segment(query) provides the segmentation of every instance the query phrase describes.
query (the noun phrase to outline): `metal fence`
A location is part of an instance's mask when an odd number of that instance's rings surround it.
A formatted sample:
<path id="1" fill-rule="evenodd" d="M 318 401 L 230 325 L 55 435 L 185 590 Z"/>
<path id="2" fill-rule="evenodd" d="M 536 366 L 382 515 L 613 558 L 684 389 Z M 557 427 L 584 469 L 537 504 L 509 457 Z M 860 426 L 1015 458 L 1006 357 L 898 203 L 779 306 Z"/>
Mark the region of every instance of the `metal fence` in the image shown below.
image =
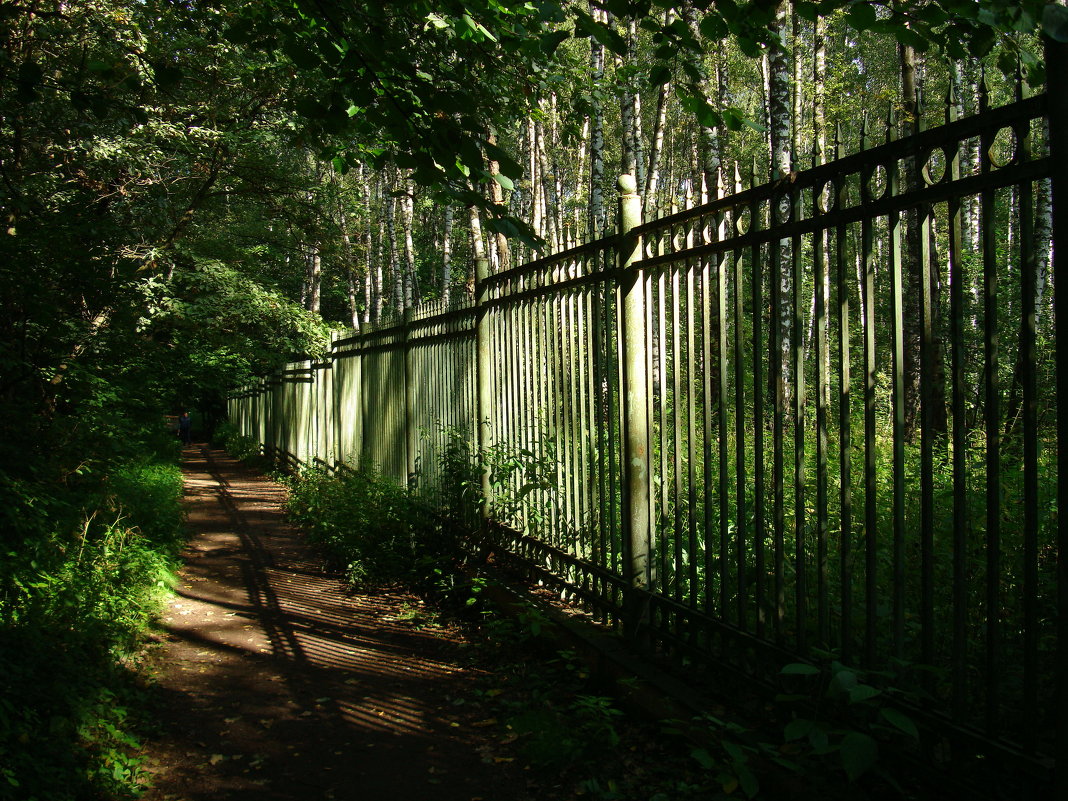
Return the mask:
<path id="1" fill-rule="evenodd" d="M 475 297 L 413 309 L 402 318 L 334 341 L 328 361 L 300 363 L 231 397 L 231 417 L 271 455 L 289 463 L 370 466 L 434 499 L 447 484 L 448 454 L 482 453 L 482 492 L 510 553 L 530 570 L 649 648 L 699 657 L 758 686 L 811 693 L 804 676 L 782 676 L 785 664 L 844 665 L 881 695 L 874 713 L 899 751 L 1006 797 L 1051 797 L 1055 757 L 1066 753 L 1065 576 L 1065 524 L 1057 512 L 1066 492 L 1057 454 L 1064 438 L 1056 321 L 1042 318 L 1040 248 L 1050 245 L 1036 234 L 1036 187 L 1053 178 L 1053 239 L 1064 243 L 1068 141 L 1063 98 L 1041 95 L 877 145 L 759 186 L 735 175 L 729 195 L 699 207 L 642 223 L 637 198 L 623 179 L 620 234 L 490 276 L 480 263 Z M 877 713 L 890 706 L 920 725 L 919 740 L 912 741 L 896 716 Z M 961 152 L 975 142 L 982 156 L 976 171 L 962 170 Z M 1062 285 L 1066 258 L 1056 252 L 1051 291 Z M 978 227 L 968 235 L 965 214 L 974 203 Z"/>

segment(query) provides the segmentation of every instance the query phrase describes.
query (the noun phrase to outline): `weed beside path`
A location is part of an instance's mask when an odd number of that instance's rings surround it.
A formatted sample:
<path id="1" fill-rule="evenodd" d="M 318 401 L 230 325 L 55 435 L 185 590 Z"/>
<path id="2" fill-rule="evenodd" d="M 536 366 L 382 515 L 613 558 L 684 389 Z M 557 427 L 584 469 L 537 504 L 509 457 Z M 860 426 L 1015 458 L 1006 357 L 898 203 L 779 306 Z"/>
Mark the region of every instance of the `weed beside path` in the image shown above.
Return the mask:
<path id="1" fill-rule="evenodd" d="M 155 659 L 161 731 L 145 755 L 154 786 L 145 793 L 149 801 L 196 801 L 200 799 L 437 799 L 521 799 L 523 794 L 515 765 L 485 757 L 491 736 L 478 709 L 447 702 L 488 678 L 464 656 L 470 647 L 458 630 L 413 614 L 420 602 L 400 589 L 367 595 L 351 592 L 298 537 L 283 518 L 284 489 L 215 449 L 187 449 L 184 461 L 186 500 L 191 536 L 175 596 L 166 613 Z"/>

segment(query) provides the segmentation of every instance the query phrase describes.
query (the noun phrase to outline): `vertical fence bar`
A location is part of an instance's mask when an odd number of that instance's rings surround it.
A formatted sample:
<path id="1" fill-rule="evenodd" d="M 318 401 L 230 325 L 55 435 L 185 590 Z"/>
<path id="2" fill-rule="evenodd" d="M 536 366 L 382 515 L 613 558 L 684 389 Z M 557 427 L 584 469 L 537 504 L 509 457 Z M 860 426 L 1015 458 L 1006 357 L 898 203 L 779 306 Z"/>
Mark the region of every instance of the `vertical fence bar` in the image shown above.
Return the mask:
<path id="1" fill-rule="evenodd" d="M 840 514 L 839 537 L 840 577 L 840 644 L 842 660 L 847 663 L 851 660 L 853 647 L 852 498 L 852 421 L 851 396 L 850 317 L 847 253 L 847 226 L 841 222 L 836 226 L 835 241 L 835 268 L 838 315 L 837 337 L 839 365 L 838 393 L 839 397 L 839 496 Z M 848 201 L 848 189 L 844 174 L 838 173 L 835 179 L 835 196 L 831 201 L 836 212 L 842 210 Z M 843 155 L 842 131 L 839 124 L 835 131 L 835 159 Z"/>
<path id="2" fill-rule="evenodd" d="M 487 461 L 487 453 L 494 443 L 493 412 L 494 395 L 493 388 L 493 367 L 494 363 L 493 348 L 492 323 L 488 308 L 489 292 L 486 281 L 489 276 L 489 260 L 483 257 L 475 259 L 476 299 L 475 325 L 476 329 L 476 376 L 477 386 L 476 409 L 476 440 L 481 492 L 481 521 L 484 527 L 488 521 L 493 502 L 491 478 Z"/>
<path id="3" fill-rule="evenodd" d="M 998 288 L 995 190 L 985 187 L 980 194 L 980 221 L 982 241 L 983 297 L 984 410 L 986 443 L 986 590 L 985 619 L 986 626 L 985 693 L 985 721 L 988 735 L 996 734 L 999 720 L 1001 667 L 999 657 L 1000 646 L 1001 498 L 1001 406 L 999 373 Z M 990 174 L 995 132 L 987 127 L 981 135 L 981 173 Z M 988 109 L 988 93 L 985 77 L 980 84 L 980 112 Z"/>
<path id="4" fill-rule="evenodd" d="M 768 246 L 771 251 L 771 267 L 769 278 L 771 310 L 769 322 L 771 327 L 769 369 L 772 385 L 772 410 L 773 463 L 772 467 L 774 576 L 775 617 L 773 622 L 776 644 L 783 645 L 783 620 L 785 613 L 784 554 L 784 419 L 785 412 L 783 335 L 781 313 L 782 299 L 782 261 L 783 240 L 772 240 Z M 774 229 L 784 222 L 783 201 L 780 187 L 771 193 L 769 212 L 771 225 Z"/>
<path id="5" fill-rule="evenodd" d="M 745 440 L 745 357 L 743 345 L 744 299 L 743 279 L 744 275 L 744 250 L 736 246 L 731 252 L 732 275 L 734 388 L 735 456 L 736 564 L 738 588 L 736 603 L 737 624 L 743 632 L 749 629 L 747 617 L 748 591 L 746 571 L 746 494 L 747 478 Z M 736 236 L 743 234 L 740 207 L 735 206 L 732 210 L 729 231 Z M 737 163 L 734 165 L 734 194 L 741 194 L 741 183 Z M 760 309 L 753 308 L 753 318 L 760 314 Z"/>
<path id="6" fill-rule="evenodd" d="M 715 257 L 704 257 L 703 264 L 700 299 L 701 303 L 702 332 L 701 341 L 701 361 L 702 367 L 701 394 L 704 411 L 701 429 L 703 469 L 703 487 L 702 498 L 704 506 L 701 524 L 702 530 L 704 579 L 703 598 L 704 610 L 710 614 L 714 611 L 713 594 L 713 560 L 712 535 L 716 518 L 716 507 L 713 496 L 713 484 L 711 480 L 713 460 L 713 423 L 710 411 L 712 406 L 714 384 L 711 366 L 713 362 L 713 328 L 711 321 L 713 299 L 712 294 L 712 262 Z M 697 566 L 696 556 L 693 563 Z"/>
<path id="7" fill-rule="evenodd" d="M 829 263 L 826 248 L 828 230 L 822 226 L 813 233 L 813 255 L 812 259 L 814 278 L 815 347 L 817 364 L 816 431 L 816 507 L 817 629 L 820 646 L 826 648 L 831 645 L 828 588 L 828 496 L 828 454 L 829 359 L 828 346 L 827 293 Z M 821 201 L 825 195 L 826 187 L 816 186 L 813 191 L 812 214 L 815 219 L 821 215 Z M 819 164 L 819 150 L 814 153 L 813 164 Z M 831 199 L 828 194 L 826 202 L 830 205 Z"/>
<path id="8" fill-rule="evenodd" d="M 1039 674 L 1038 669 L 1039 620 L 1038 613 L 1038 528 L 1039 524 L 1037 392 L 1036 377 L 1037 350 L 1036 285 L 1037 266 L 1034 237 L 1033 185 L 1031 181 L 1025 181 L 1019 186 L 1021 289 L 1021 303 L 1018 359 L 1022 397 L 1021 411 L 1023 434 L 1023 628 L 1024 650 L 1023 712 L 1025 720 L 1037 720 L 1039 716 L 1038 697 Z M 1031 128 L 1029 124 L 1018 132 L 1019 161 L 1023 163 L 1032 160 Z M 1026 727 L 1023 740 L 1030 751 L 1037 746 L 1036 727 Z M 1018 79 L 1018 87 L 1022 98 L 1023 82 Z"/>
<path id="9" fill-rule="evenodd" d="M 724 619 L 729 619 L 730 614 L 728 577 L 730 573 L 730 476 L 728 430 L 728 386 L 727 381 L 728 359 L 727 334 L 728 325 L 726 301 L 727 290 L 726 283 L 727 264 L 725 254 L 718 253 L 712 257 L 715 268 L 716 328 L 717 427 L 719 488 L 718 492 L 719 530 L 721 545 L 721 569 L 720 614 Z M 717 241 L 724 238 L 725 212 L 719 211 L 714 229 Z M 716 197 L 720 197 L 721 173 L 717 170 Z M 741 519 L 735 521 L 736 531 L 741 529 Z M 735 622 L 741 626 L 741 619 Z"/>
<path id="10" fill-rule="evenodd" d="M 952 420 L 952 482 L 953 486 L 952 539 L 952 675 L 951 708 L 955 717 L 962 719 L 966 711 L 967 689 L 967 587 L 966 564 L 967 532 L 967 490 L 966 457 L 967 443 L 965 389 L 965 350 L 964 337 L 965 323 L 962 255 L 963 251 L 963 206 L 961 197 L 955 193 L 948 200 L 950 323 L 949 341 L 951 378 L 950 401 Z M 950 179 L 954 183 L 960 179 L 960 144 L 955 143 L 947 165 Z M 947 124 L 957 120 L 956 97 L 951 94 L 947 109 Z"/>
<path id="11" fill-rule="evenodd" d="M 767 607 L 765 546 L 766 538 L 766 485 L 765 456 L 764 374 L 761 355 L 765 352 L 763 325 L 764 306 L 763 285 L 763 275 L 760 244 L 754 241 L 750 254 L 753 334 L 752 352 L 753 378 L 753 429 L 754 481 L 753 486 L 754 524 L 753 528 L 755 580 L 756 634 L 760 637 L 766 637 L 766 611 Z M 749 227 L 754 234 L 760 229 L 761 216 L 760 201 L 754 197 L 747 210 Z M 755 188 L 755 166 L 750 169 L 750 188 Z"/>
<path id="12" fill-rule="evenodd" d="M 1057 596 L 1056 651 L 1054 673 L 1056 677 L 1057 732 L 1054 757 L 1056 765 L 1056 797 L 1068 799 L 1068 514 L 1063 513 L 1068 507 L 1068 369 L 1058 369 L 1056 378 L 1057 478 L 1057 506 L 1062 512 L 1057 518 L 1056 530 L 1057 554 Z M 1062 88 L 1050 79 L 1068 74 L 1068 45 L 1046 38 L 1044 43 L 1049 87 L 1047 93 L 1051 170 L 1054 260 L 1052 269 L 1054 286 L 1063 289 L 1068 286 L 1068 100 Z M 1058 364 L 1068 353 L 1068 303 L 1056 302 L 1055 307 L 1055 348 Z"/>
<path id="13" fill-rule="evenodd" d="M 865 542 L 865 662 L 869 665 L 875 664 L 877 645 L 878 615 L 877 582 L 877 557 L 878 535 L 877 526 L 876 417 L 875 259 L 874 236 L 874 217 L 865 213 L 861 223 L 861 257 L 863 272 L 862 310 L 864 345 L 864 466 L 865 508 L 864 538 Z M 867 201 L 872 201 L 872 181 L 876 179 L 877 169 L 870 169 L 862 177 L 861 195 Z M 870 146 L 866 116 L 862 124 L 862 147 L 867 150 Z"/>
<path id="14" fill-rule="evenodd" d="M 905 500 L 904 494 L 905 444 L 905 380 L 903 274 L 904 265 L 903 240 L 903 214 L 892 210 L 888 220 L 890 238 L 892 374 L 891 383 L 892 407 L 892 461 L 893 465 L 892 490 L 892 590 L 893 640 L 892 653 L 899 658 L 904 657 L 905 619 Z M 887 166 L 887 195 L 892 198 L 900 193 L 900 174 L 896 160 Z M 892 113 L 887 124 L 887 141 L 894 126 Z"/>
<path id="15" fill-rule="evenodd" d="M 793 392 L 794 461 L 793 470 L 793 511 L 795 559 L 795 635 L 799 653 L 806 655 L 808 650 L 808 585 L 806 543 L 806 514 L 805 415 L 804 334 L 802 303 L 804 277 L 801 235 L 795 235 L 791 242 L 792 296 L 790 300 L 792 328 L 791 332 Z M 803 215 L 801 194 L 793 184 L 790 189 L 791 219 L 797 222 Z"/>
<path id="16" fill-rule="evenodd" d="M 625 571 L 626 585 L 644 591 L 649 581 L 650 524 L 649 515 L 649 435 L 646 375 L 645 286 L 643 271 L 636 267 L 642 256 L 641 237 L 631 232 L 641 224 L 641 203 L 633 176 L 623 174 L 618 181 L 620 192 L 620 230 L 619 267 L 621 271 L 623 358 L 623 390 L 621 394 L 624 425 L 623 448 L 625 479 L 624 488 Z M 631 597 L 625 605 L 624 626 L 632 637 L 637 634 L 645 612 L 631 592 Z"/>
<path id="17" fill-rule="evenodd" d="M 934 661 L 934 491 L 933 458 L 937 398 L 935 368 L 934 296 L 935 276 L 932 267 L 931 238 L 933 211 L 930 204 L 923 204 L 917 209 L 920 241 L 919 263 L 920 369 L 921 421 L 920 442 L 920 547 L 921 552 L 920 579 L 920 661 L 929 667 Z M 924 166 L 919 159 L 925 154 L 919 154 L 915 164 L 917 186 L 922 183 Z M 930 685 L 930 676 L 925 676 L 926 685 Z"/>

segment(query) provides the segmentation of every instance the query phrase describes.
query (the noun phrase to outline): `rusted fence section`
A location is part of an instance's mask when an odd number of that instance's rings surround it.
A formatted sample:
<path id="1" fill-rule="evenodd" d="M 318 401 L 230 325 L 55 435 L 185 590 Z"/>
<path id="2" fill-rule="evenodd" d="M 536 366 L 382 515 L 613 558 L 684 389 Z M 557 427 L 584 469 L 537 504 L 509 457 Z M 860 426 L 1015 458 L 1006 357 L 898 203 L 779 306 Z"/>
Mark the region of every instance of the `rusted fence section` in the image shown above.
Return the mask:
<path id="1" fill-rule="evenodd" d="M 411 309 L 404 318 L 335 339 L 328 361 L 298 364 L 231 397 L 231 417 L 272 456 L 292 465 L 367 466 L 410 485 L 430 501 L 456 486 L 456 466 L 477 453 L 485 508 L 516 560 L 647 647 L 708 661 L 756 686 L 814 693 L 803 664 L 831 671 L 837 662 L 880 695 L 858 694 L 854 720 L 875 736 L 961 780 L 983 776 L 986 791 L 1021 798 L 1056 792 L 1052 766 L 1066 750 L 1066 526 L 1058 511 L 1068 496 L 1060 460 L 1066 391 L 1058 364 L 1068 323 L 1051 296 L 1064 282 L 1067 214 L 1068 125 L 1064 94 L 1032 97 L 894 140 L 877 141 L 866 131 L 862 150 L 761 185 L 736 173 L 725 178 L 721 199 L 644 223 L 631 181 L 622 179 L 619 234 L 490 276 L 480 263 L 475 298 Z M 966 171 L 960 154 L 978 144 L 979 165 Z"/>

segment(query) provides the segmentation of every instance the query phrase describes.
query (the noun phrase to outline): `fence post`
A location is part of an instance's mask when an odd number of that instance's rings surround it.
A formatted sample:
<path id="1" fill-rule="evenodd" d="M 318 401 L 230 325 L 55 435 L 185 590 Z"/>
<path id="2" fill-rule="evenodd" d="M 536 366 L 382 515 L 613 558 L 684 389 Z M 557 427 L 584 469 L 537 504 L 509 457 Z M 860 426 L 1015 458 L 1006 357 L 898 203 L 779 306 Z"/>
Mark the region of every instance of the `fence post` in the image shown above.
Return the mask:
<path id="1" fill-rule="evenodd" d="M 411 346 L 409 342 L 411 319 L 411 307 L 405 307 L 402 316 L 404 347 L 403 352 L 404 428 L 405 441 L 404 445 L 405 459 L 405 486 L 413 491 L 418 485 L 417 469 L 419 438 L 419 434 L 416 424 L 416 390 Z"/>
<path id="2" fill-rule="evenodd" d="M 624 632 L 630 637 L 638 634 L 646 613 L 645 592 L 649 586 L 651 538 L 649 506 L 650 493 L 648 400 L 647 393 L 644 271 L 634 266 L 642 257 L 642 238 L 632 232 L 641 224 L 641 202 L 634 177 L 625 173 L 619 179 L 620 200 L 618 265 L 622 273 L 619 281 L 623 356 L 622 373 L 623 458 L 624 462 L 623 500 L 623 571 L 629 588 L 623 611 Z"/>
<path id="3" fill-rule="evenodd" d="M 477 383 L 476 416 L 476 444 L 481 486 L 481 519 L 484 524 L 488 521 L 492 504 L 492 489 L 488 466 L 484 462 L 487 450 L 492 444 L 491 411 L 493 402 L 492 381 L 492 341 L 490 325 L 486 307 L 488 292 L 485 282 L 489 275 L 489 260 L 485 256 L 475 259 L 476 349 L 476 379 Z"/>
<path id="4" fill-rule="evenodd" d="M 1057 738 L 1055 749 L 1056 797 L 1068 799 L 1068 513 L 1068 429 L 1068 369 L 1057 370 L 1057 492 L 1059 513 L 1057 527 L 1058 558 L 1057 565 L 1058 608 L 1057 623 L 1056 692 L 1058 713 Z M 1045 43 L 1047 85 L 1046 90 L 1051 170 L 1053 265 L 1053 286 L 1059 290 L 1068 287 L 1068 97 L 1056 76 L 1068 75 L 1068 44 L 1055 41 L 1046 36 Z M 1055 300 L 1056 359 L 1058 363 L 1068 354 L 1068 306 L 1059 295 Z"/>

